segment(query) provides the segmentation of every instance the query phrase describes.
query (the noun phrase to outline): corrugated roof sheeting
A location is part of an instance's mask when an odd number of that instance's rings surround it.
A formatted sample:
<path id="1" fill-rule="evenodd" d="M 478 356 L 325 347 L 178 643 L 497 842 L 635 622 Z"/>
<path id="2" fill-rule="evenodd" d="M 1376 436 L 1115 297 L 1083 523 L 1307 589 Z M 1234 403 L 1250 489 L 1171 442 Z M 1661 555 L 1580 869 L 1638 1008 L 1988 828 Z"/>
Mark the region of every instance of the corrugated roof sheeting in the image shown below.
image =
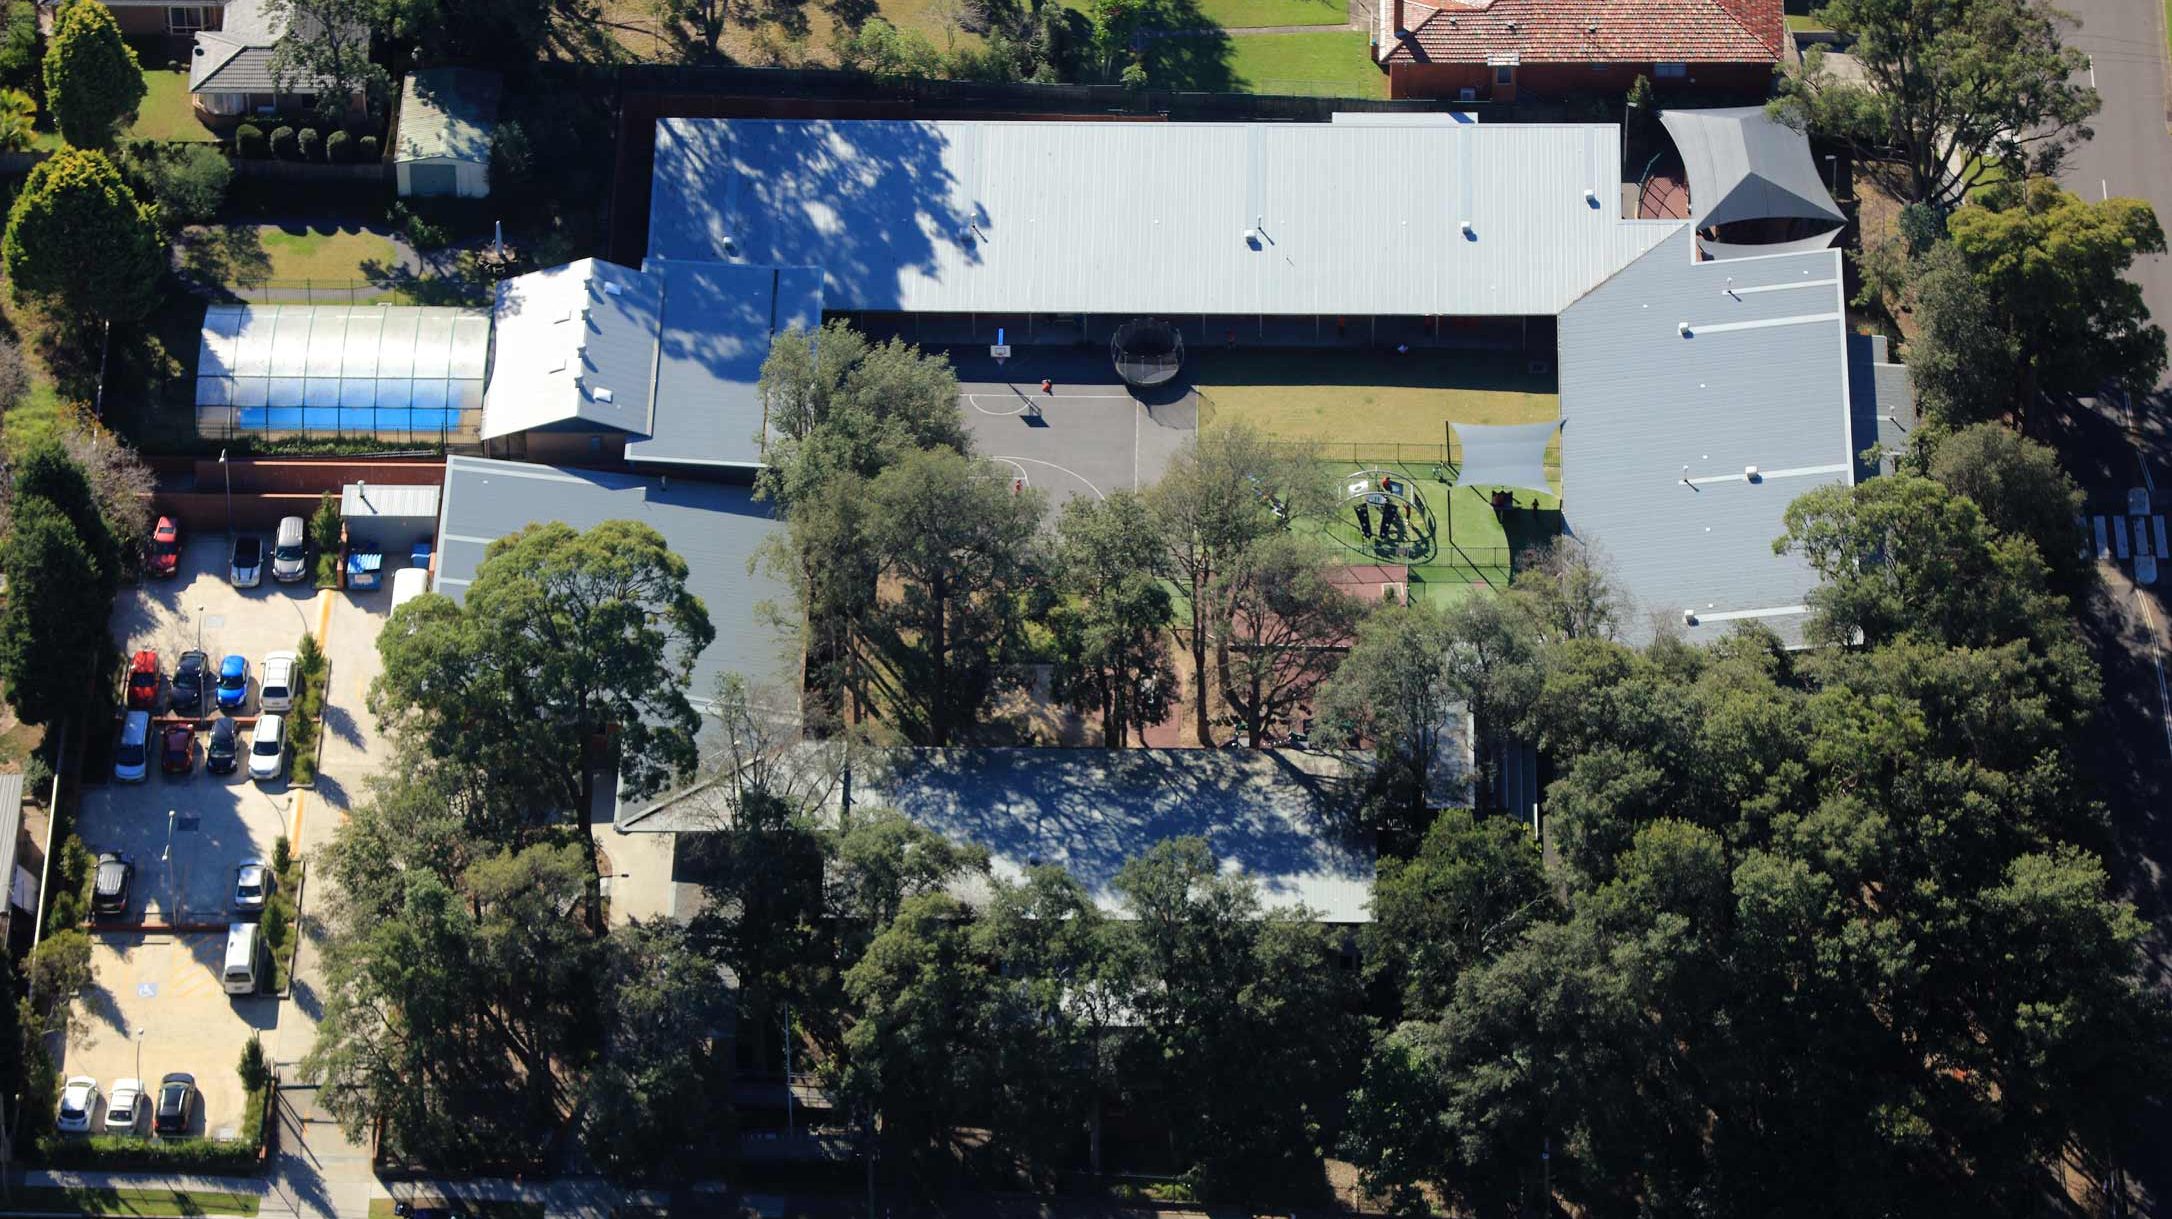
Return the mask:
<path id="1" fill-rule="evenodd" d="M 826 306 L 837 309 L 966 312 L 1552 315 L 1681 225 L 1618 218 L 1618 129 L 1611 125 L 1440 125 L 668 120 L 658 122 L 649 255 L 824 267 Z"/>
<path id="2" fill-rule="evenodd" d="M 498 73 L 468 68 L 438 68 L 413 70 L 403 82 L 396 157 L 400 161 L 451 159 L 488 165 L 502 82 Z"/>
<path id="3" fill-rule="evenodd" d="M 747 488 L 698 481 L 603 473 L 455 455 L 448 459 L 438 534 L 439 555 L 435 589 L 457 599 L 463 597 L 490 542 L 535 522 L 560 521 L 582 531 L 614 518 L 641 521 L 656 529 L 689 566 L 689 588 L 701 598 L 718 635 L 696 663 L 691 694 L 698 702 L 713 696 L 719 676 L 734 671 L 755 682 L 773 682 L 789 676 L 782 642 L 761 626 L 760 603 L 785 601 L 790 592 L 749 562 L 763 541 L 782 526 Z"/>
<path id="4" fill-rule="evenodd" d="M 200 337 L 195 403 L 201 407 L 441 407 L 467 410 L 481 408 L 490 337 L 490 319 L 483 311 L 443 307 L 248 305 L 208 306 Z"/>
<path id="5" fill-rule="evenodd" d="M 656 368 L 663 285 L 659 277 L 598 259 L 585 259 L 512 278 L 500 284 L 493 313 L 496 335 L 481 435 L 490 439 L 541 427 L 579 423 L 637 433 L 648 426 Z"/>
<path id="6" fill-rule="evenodd" d="M 821 270 L 656 260 L 643 267 L 663 280 L 662 337 L 648 438 L 629 440 L 625 452 L 629 461 L 748 466 L 761 464 L 763 416 L 758 394 L 759 375 L 774 333 L 796 327 L 812 331 L 821 321 Z"/>
<path id="7" fill-rule="evenodd" d="M 1728 632 L 1739 617 L 1756 617 L 1793 643 L 1801 640 L 1801 607 L 1816 578 L 1799 556 L 1772 554 L 1787 504 L 1818 485 L 1854 481 L 1840 255 L 1837 250 L 1693 264 L 1690 231 L 1685 229 L 1570 307 L 1560 320 L 1560 389 L 1563 406 L 1563 503 L 1569 530 L 1604 551 L 1632 602 L 1631 635 L 1646 639 L 1654 629 L 1680 629 L 1690 639 L 1710 640 Z M 1683 626 L 1684 610 L 1697 614 L 1697 625 Z M 1743 477 L 1748 466 L 1760 468 L 1758 482 Z"/>
<path id="8" fill-rule="evenodd" d="M 435 518 L 439 515 L 440 487 L 431 485 L 371 483 L 365 481 L 343 484 L 341 503 L 342 516 L 352 521 L 375 518 Z"/>

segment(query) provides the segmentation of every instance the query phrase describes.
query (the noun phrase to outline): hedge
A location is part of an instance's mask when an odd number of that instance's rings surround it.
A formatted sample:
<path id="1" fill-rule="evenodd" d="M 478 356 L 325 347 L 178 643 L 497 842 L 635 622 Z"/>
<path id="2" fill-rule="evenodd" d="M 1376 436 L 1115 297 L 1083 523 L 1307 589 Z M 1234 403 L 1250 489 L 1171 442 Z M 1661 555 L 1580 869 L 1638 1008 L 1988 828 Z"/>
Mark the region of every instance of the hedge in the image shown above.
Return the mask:
<path id="1" fill-rule="evenodd" d="M 260 1146 L 256 1139 L 152 1139 L 136 1136 L 93 1135 L 86 1137 L 51 1136 L 41 1139 L 38 1148 L 43 1165 L 50 1168 L 108 1171 L 172 1172 L 211 1176 L 253 1175 L 258 1171 Z M 252 1099 L 252 1106 L 261 1114 L 261 1101 Z"/>
<path id="2" fill-rule="evenodd" d="M 291 160 L 297 157 L 298 140 L 296 130 L 290 126 L 279 126 L 270 133 L 270 148 L 274 157 L 284 160 Z"/>
<path id="3" fill-rule="evenodd" d="M 322 136 L 316 128 L 304 127 L 297 132 L 298 152 L 301 159 L 307 161 L 314 161 L 318 159 L 318 154 L 322 141 Z"/>
<path id="4" fill-rule="evenodd" d="M 261 159 L 268 155 L 268 148 L 264 131 L 253 124 L 244 123 L 235 130 L 236 153 L 243 158 Z"/>
<path id="5" fill-rule="evenodd" d="M 353 159 L 353 137 L 346 129 L 332 131 L 325 141 L 325 152 L 328 160 L 335 163 L 344 163 Z"/>

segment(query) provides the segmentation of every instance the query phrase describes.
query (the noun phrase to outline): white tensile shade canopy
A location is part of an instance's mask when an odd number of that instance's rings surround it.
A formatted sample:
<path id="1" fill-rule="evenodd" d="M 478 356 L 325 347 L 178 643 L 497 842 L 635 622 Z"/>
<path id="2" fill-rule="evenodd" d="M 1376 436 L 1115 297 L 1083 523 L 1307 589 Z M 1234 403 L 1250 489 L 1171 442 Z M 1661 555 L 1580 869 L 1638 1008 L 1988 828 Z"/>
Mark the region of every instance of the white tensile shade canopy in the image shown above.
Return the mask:
<path id="1" fill-rule="evenodd" d="M 1700 229 L 1745 220 L 1789 218 L 1845 223 L 1845 218 L 1820 177 L 1805 135 L 1769 117 L 1761 107 L 1665 111 L 1660 120 L 1680 152 L 1689 180 L 1691 211 Z"/>
<path id="2" fill-rule="evenodd" d="M 1457 469 L 1455 486 L 1494 487 L 1528 490 L 1543 494 L 1553 494 L 1544 466 L 1544 454 L 1559 426 L 1558 421 L 1538 424 L 1500 425 L 1450 424 L 1461 448 L 1462 461 Z"/>

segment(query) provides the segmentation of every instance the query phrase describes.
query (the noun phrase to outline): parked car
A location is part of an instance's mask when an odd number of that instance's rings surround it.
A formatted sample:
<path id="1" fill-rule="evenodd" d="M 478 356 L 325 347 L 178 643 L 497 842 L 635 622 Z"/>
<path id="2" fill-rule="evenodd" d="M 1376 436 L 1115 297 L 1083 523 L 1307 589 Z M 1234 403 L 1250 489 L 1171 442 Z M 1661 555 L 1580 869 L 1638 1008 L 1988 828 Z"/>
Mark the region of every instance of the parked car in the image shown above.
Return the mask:
<path id="1" fill-rule="evenodd" d="M 136 652 L 132 657 L 126 692 L 126 707 L 149 710 L 157 707 L 161 676 L 157 652 L 147 649 Z"/>
<path id="2" fill-rule="evenodd" d="M 155 524 L 146 553 L 146 566 L 150 574 L 157 577 L 171 577 L 177 574 L 180 551 L 180 529 L 176 520 L 168 516 L 160 516 Z"/>
<path id="3" fill-rule="evenodd" d="M 238 763 L 238 731 L 232 719 L 222 717 L 213 723 L 206 750 L 205 767 L 208 774 L 231 774 L 236 770 Z"/>
<path id="4" fill-rule="evenodd" d="M 114 1091 L 108 1099 L 104 1128 L 108 1134 L 133 1134 L 138 1124 L 144 1100 L 142 1082 L 139 1078 L 130 1077 L 116 1080 Z"/>
<path id="5" fill-rule="evenodd" d="M 154 1131 L 161 1135 L 184 1134 L 188 1131 L 197 1096 L 197 1090 L 192 1076 L 185 1073 L 170 1073 L 163 1078 L 157 1099 L 153 1122 Z"/>
<path id="6" fill-rule="evenodd" d="M 94 885 L 92 908 L 94 915 L 113 916 L 125 914 L 129 906 L 134 866 L 125 856 L 115 852 L 104 852 L 97 857 L 94 873 Z"/>
<path id="7" fill-rule="evenodd" d="M 169 685 L 168 707 L 170 711 L 201 717 L 204 713 L 204 702 L 209 666 L 208 655 L 201 650 L 191 649 L 181 654 Z"/>
<path id="8" fill-rule="evenodd" d="M 249 766 L 250 778 L 260 781 L 268 781 L 278 778 L 283 771 L 285 762 L 284 717 L 276 713 L 258 716 L 252 736 Z"/>
<path id="9" fill-rule="evenodd" d="M 278 523 L 272 557 L 272 574 L 274 579 L 283 583 L 299 581 L 308 574 L 305 522 L 298 516 L 288 516 Z"/>
<path id="10" fill-rule="evenodd" d="M 258 586 L 261 582 L 263 544 L 261 539 L 252 535 L 245 535 L 235 538 L 230 567 L 230 583 L 237 588 L 249 588 Z"/>
<path id="11" fill-rule="evenodd" d="M 195 731 L 189 724 L 171 724 L 161 732 L 161 772 L 170 776 L 185 776 L 193 772 Z"/>
<path id="12" fill-rule="evenodd" d="M 100 1095 L 98 1085 L 91 1076 L 74 1076 L 66 1079 L 61 1093 L 56 1128 L 63 1132 L 78 1133 L 89 1131 Z"/>
<path id="13" fill-rule="evenodd" d="M 297 655 L 290 650 L 268 653 L 263 660 L 258 683 L 258 705 L 261 712 L 289 712 L 299 693 L 294 681 L 298 673 Z"/>
<path id="14" fill-rule="evenodd" d="M 243 913 L 260 913 L 276 885 L 273 873 L 262 859 L 249 859 L 237 866 L 233 910 Z"/>
<path id="15" fill-rule="evenodd" d="M 114 757 L 114 778 L 122 782 L 140 782 L 146 779 L 150 746 L 150 712 L 143 710 L 129 710 L 124 715 L 123 724 Z"/>
<path id="16" fill-rule="evenodd" d="M 216 686 L 216 701 L 219 708 L 225 711 L 237 711 L 246 704 L 249 685 L 248 666 L 245 656 L 230 654 L 223 658 L 220 664 Z"/>

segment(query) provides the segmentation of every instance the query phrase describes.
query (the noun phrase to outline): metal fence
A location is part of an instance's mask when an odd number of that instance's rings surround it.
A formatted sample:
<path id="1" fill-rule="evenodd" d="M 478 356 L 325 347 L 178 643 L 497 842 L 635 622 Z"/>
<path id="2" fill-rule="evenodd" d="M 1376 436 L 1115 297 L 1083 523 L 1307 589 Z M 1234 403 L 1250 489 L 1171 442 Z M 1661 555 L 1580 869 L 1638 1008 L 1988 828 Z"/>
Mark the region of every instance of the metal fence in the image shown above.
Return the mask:
<path id="1" fill-rule="evenodd" d="M 441 452 L 479 445 L 480 411 L 311 408 L 270 410 L 260 407 L 202 406 L 195 408 L 196 434 L 202 440 L 226 441 L 246 437 L 263 440 L 365 441 L 376 447 L 396 445 Z"/>
<path id="2" fill-rule="evenodd" d="M 244 280 L 220 284 L 218 291 L 248 304 L 345 305 L 413 305 L 417 306 L 488 305 L 489 293 L 467 282 L 441 278 L 416 278 L 392 280 L 334 279 L 268 279 Z"/>

